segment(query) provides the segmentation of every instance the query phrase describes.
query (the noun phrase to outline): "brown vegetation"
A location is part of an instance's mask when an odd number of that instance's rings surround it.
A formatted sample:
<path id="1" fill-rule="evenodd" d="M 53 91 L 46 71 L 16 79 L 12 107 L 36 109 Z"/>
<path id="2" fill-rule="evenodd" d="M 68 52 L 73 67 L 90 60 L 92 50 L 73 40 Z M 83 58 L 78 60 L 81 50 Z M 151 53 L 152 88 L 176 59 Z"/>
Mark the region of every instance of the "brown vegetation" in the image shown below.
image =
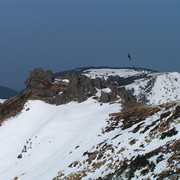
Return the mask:
<path id="1" fill-rule="evenodd" d="M 151 116 L 156 113 L 160 110 L 158 107 L 153 107 L 145 105 L 141 103 L 137 103 L 135 107 L 129 108 L 124 109 L 122 112 L 118 113 L 114 113 L 110 115 L 111 117 L 109 121 L 108 120 L 108 125 L 105 129 L 105 132 L 113 131 L 116 128 L 120 128 L 123 130 L 124 130 L 133 126 L 133 125 L 138 123 L 144 120 L 148 117 Z M 143 123 L 141 123 L 141 125 L 139 125 L 132 131 L 137 132 Z M 120 126 L 119 127 L 120 120 L 123 124 Z"/>
<path id="2" fill-rule="evenodd" d="M 27 101 L 32 95 L 35 91 L 35 90 L 31 89 L 33 90 L 26 90 L 20 93 L 16 96 L 9 99 L 4 103 L 0 106 L 0 126 L 4 120 L 8 118 L 13 117 L 19 114 L 22 110 L 24 106 L 24 105 Z"/>

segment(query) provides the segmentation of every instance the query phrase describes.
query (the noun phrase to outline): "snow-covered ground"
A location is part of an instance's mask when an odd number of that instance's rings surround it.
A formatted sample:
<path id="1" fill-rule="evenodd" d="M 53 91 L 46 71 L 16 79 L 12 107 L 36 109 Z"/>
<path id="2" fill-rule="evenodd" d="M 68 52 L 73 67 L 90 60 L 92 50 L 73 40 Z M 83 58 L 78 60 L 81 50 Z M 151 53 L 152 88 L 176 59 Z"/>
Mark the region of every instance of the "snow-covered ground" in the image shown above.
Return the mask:
<path id="1" fill-rule="evenodd" d="M 119 103 L 110 104 L 106 103 L 101 104 L 90 97 L 87 101 L 80 103 L 73 102 L 63 105 L 56 106 L 54 105 L 50 105 L 38 100 L 31 100 L 26 103 L 21 114 L 4 122 L 4 123 L 0 128 L 0 139 L 1 143 L 0 148 L 0 179 L 9 180 L 18 177 L 18 180 L 49 180 L 55 177 L 62 171 L 65 176 L 76 172 L 80 172 L 88 168 L 90 169 L 89 173 L 83 179 L 102 177 L 109 173 L 113 173 L 115 169 L 109 168 L 112 163 L 114 168 L 117 163 L 124 159 L 129 160 L 136 156 L 150 152 L 165 144 L 171 140 L 179 138 L 180 134 L 176 134 L 173 138 L 169 137 L 163 140 L 157 138 L 149 139 L 149 134 L 153 126 L 149 130 L 144 133 L 133 133 L 133 131 L 141 122 L 129 128 L 123 130 L 119 128 L 105 132 L 106 127 L 110 124 L 108 122 L 114 115 L 109 116 L 109 114 L 122 111 Z M 86 152 L 101 152 L 104 145 L 110 146 L 105 151 L 102 159 L 95 158 L 91 164 L 89 165 L 87 161 L 87 156 L 82 155 Z M 141 126 L 141 131 L 158 119 L 164 110 L 158 112 L 144 120 L 142 125 Z M 158 173 L 161 168 L 165 169 L 169 166 L 166 160 L 156 165 L 154 173 Z M 98 169 L 94 170 L 93 163 L 101 163 L 103 158 L 104 162 Z M 176 127 L 176 131 L 180 131 L 177 121 L 168 128 Z M 78 166 L 69 167 L 73 162 L 78 162 Z M 158 156 L 155 156 L 151 161 L 155 163 Z M 140 176 L 140 171 L 135 172 L 136 177 L 135 178 Z M 118 127 L 123 125 L 122 121 L 120 121 Z M 173 112 L 174 107 L 168 110 Z M 171 155 L 170 153 L 167 156 L 168 159 Z M 140 148 L 142 144 L 145 148 Z M 22 157 L 18 158 L 21 153 Z M 148 173 L 144 178 L 149 176 Z M 163 121 L 158 122 L 163 123 Z"/>
<path id="2" fill-rule="evenodd" d="M 176 72 L 171 72 L 173 73 L 153 73 L 151 78 L 149 79 L 144 79 L 136 80 L 136 82 L 132 84 L 126 86 L 126 88 L 131 90 L 138 100 L 140 100 L 144 95 L 149 104 L 153 104 L 156 105 L 174 101 L 176 101 L 180 99 L 180 73 Z"/>
<path id="3" fill-rule="evenodd" d="M 7 99 L 0 99 L 0 103 L 4 103 L 6 100 Z"/>
<path id="4" fill-rule="evenodd" d="M 85 70 L 83 74 L 85 74 L 87 77 L 94 78 L 98 77 L 103 78 L 106 80 L 108 77 L 109 76 L 114 76 L 118 75 L 117 76 L 126 78 L 132 76 L 136 76 L 144 74 L 147 74 L 151 71 L 144 70 L 128 69 L 111 69 L 113 68 L 109 69 L 108 68 L 106 69 L 91 69 Z"/>
<path id="5" fill-rule="evenodd" d="M 82 103 L 71 102 L 65 105 L 56 106 L 47 104 L 41 101 L 29 101 L 26 104 L 24 109 L 21 114 L 14 118 L 12 118 L 5 122 L 0 128 L 0 139 L 1 143 L 0 148 L 0 179 L 7 180 L 12 179 L 17 176 L 21 179 L 28 180 L 33 180 L 37 179 L 48 180 L 56 176 L 58 171 L 69 165 L 72 161 L 77 159 L 80 155 L 102 140 L 101 137 L 97 138 L 98 133 L 100 133 L 102 128 L 106 125 L 106 119 L 108 119 L 110 113 L 117 112 L 121 109 L 120 104 L 112 104 L 114 105 L 104 104 L 101 107 L 99 102 L 92 99 L 89 99 Z M 76 151 L 77 146 L 81 146 L 81 151 L 72 156 L 68 155 L 72 151 Z M 16 158 L 22 153 L 22 158 Z M 22 152 L 23 149 L 28 152 Z"/>

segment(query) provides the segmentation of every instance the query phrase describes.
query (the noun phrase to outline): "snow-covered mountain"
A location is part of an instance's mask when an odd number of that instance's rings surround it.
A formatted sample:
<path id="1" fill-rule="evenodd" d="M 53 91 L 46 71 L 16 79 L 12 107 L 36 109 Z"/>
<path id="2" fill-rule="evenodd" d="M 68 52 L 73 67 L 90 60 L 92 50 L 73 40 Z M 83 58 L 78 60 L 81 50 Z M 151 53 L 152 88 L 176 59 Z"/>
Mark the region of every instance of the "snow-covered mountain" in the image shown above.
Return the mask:
<path id="1" fill-rule="evenodd" d="M 2 86 L 0 86 L 0 99 L 4 99 L 9 98 L 17 94 L 17 91 L 14 90 L 10 88 Z"/>
<path id="2" fill-rule="evenodd" d="M 16 180 L 52 180 L 109 179 L 178 179 L 180 172 L 180 109 L 179 96 L 180 76 L 178 72 L 168 73 L 159 73 L 148 70 L 138 69 L 117 69 L 107 68 L 93 69 L 85 70 L 79 74 L 53 78 L 51 72 L 45 72 L 40 69 L 35 69 L 25 83 L 28 88 L 14 97 L 9 99 L 0 106 L 0 139 L 1 143 L 0 148 L 0 179 L 7 180 L 13 179 Z"/>
<path id="3" fill-rule="evenodd" d="M 128 79 L 132 79 L 132 81 L 128 84 L 123 86 L 127 89 L 131 90 L 131 92 L 137 99 L 139 101 L 150 104 L 150 105 L 154 104 L 156 105 L 174 101 L 179 100 L 180 100 L 180 73 L 178 72 L 169 72 L 165 73 L 155 72 L 149 70 L 129 69 L 120 69 L 122 70 L 114 69 L 90 69 L 83 72 L 87 77 L 94 78 L 98 77 L 102 78 L 106 80 L 112 76 L 117 77 L 114 81 L 118 83 L 118 78 L 121 80 L 124 79 L 124 81 L 128 81 Z"/>

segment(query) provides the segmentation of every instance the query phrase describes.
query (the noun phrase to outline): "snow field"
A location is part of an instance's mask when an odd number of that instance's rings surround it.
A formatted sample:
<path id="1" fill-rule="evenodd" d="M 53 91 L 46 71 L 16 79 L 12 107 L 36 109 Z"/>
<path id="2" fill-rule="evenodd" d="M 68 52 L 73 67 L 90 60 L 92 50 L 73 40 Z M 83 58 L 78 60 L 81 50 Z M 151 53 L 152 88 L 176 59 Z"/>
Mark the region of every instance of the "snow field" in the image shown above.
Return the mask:
<path id="1" fill-rule="evenodd" d="M 148 102 L 148 104 L 155 105 L 157 105 L 170 102 L 179 100 L 180 98 L 180 92 L 179 94 L 180 88 L 180 73 L 174 72 L 170 73 L 163 73 L 159 74 L 155 73 L 154 76 L 152 73 L 152 77 L 149 81 L 149 79 L 138 80 L 134 83 L 126 86 L 127 89 L 132 90 L 133 90 L 133 94 L 138 100 L 142 97 L 143 93 L 145 95 Z M 151 85 L 149 85 L 147 84 L 151 81 L 153 81 Z M 152 87 L 149 86 L 153 85 L 152 86 Z"/>
<path id="2" fill-rule="evenodd" d="M 84 75 L 86 75 L 86 76 L 91 78 L 94 79 L 97 77 L 104 78 L 105 80 L 109 77 L 107 76 L 114 76 L 118 75 L 118 76 L 126 78 L 131 76 L 135 76 L 143 74 L 145 74 L 149 73 L 149 71 L 141 70 L 142 71 L 131 69 L 105 69 L 101 68 L 103 69 L 89 69 L 84 71 Z"/>
<path id="3" fill-rule="evenodd" d="M 19 176 L 20 179 L 31 180 L 38 179 L 49 180 L 56 176 L 58 171 L 62 169 L 78 158 L 82 156 L 83 153 L 93 146 L 93 144 L 97 144 L 101 140 L 96 137 L 106 124 L 105 120 L 109 117 L 109 113 L 118 112 L 121 108 L 119 104 L 110 105 L 108 104 L 103 104 L 102 106 L 96 101 L 92 99 L 88 99 L 87 101 L 80 103 L 72 102 L 64 105 L 56 106 L 47 104 L 41 101 L 28 101 L 25 106 L 21 114 L 14 118 L 12 118 L 5 122 L 0 128 L 0 138 L 1 142 L 0 155 L 0 169 L 1 179 L 7 180 Z M 22 150 L 25 145 L 27 148 L 27 153 L 22 153 Z M 18 159 L 17 155 L 22 154 L 22 158 Z M 77 146 L 82 147 L 79 153 Z M 69 155 L 71 151 L 74 151 L 73 156 Z"/>

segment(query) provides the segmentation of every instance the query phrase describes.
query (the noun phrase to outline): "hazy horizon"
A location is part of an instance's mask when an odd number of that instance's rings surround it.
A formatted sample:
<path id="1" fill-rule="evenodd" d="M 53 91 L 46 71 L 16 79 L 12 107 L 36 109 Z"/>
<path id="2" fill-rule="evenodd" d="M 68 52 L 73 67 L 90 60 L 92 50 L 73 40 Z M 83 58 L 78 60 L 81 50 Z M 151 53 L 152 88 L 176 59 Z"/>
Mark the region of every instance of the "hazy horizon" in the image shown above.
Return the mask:
<path id="1" fill-rule="evenodd" d="M 20 90 L 24 88 L 24 82 L 29 75 L 29 71 L 39 67 L 45 70 L 51 69 L 54 73 L 81 67 L 92 66 L 132 67 L 127 57 L 128 52 L 131 54 L 132 62 L 135 67 L 140 67 L 160 71 L 176 71 L 180 72 L 180 62 L 178 58 L 178 54 L 180 47 L 180 40 L 179 36 L 180 28 L 180 24 L 179 20 L 180 14 L 179 9 L 180 1 L 176 0 L 171 1 L 167 0 L 161 0 L 157 1 L 153 0 L 149 1 L 138 0 L 134 1 L 116 0 L 112 1 L 108 0 L 51 0 L 15 0 L 0 0 L 0 20 L 1 24 L 0 33 L 0 85 L 8 87 L 16 90 Z"/>

